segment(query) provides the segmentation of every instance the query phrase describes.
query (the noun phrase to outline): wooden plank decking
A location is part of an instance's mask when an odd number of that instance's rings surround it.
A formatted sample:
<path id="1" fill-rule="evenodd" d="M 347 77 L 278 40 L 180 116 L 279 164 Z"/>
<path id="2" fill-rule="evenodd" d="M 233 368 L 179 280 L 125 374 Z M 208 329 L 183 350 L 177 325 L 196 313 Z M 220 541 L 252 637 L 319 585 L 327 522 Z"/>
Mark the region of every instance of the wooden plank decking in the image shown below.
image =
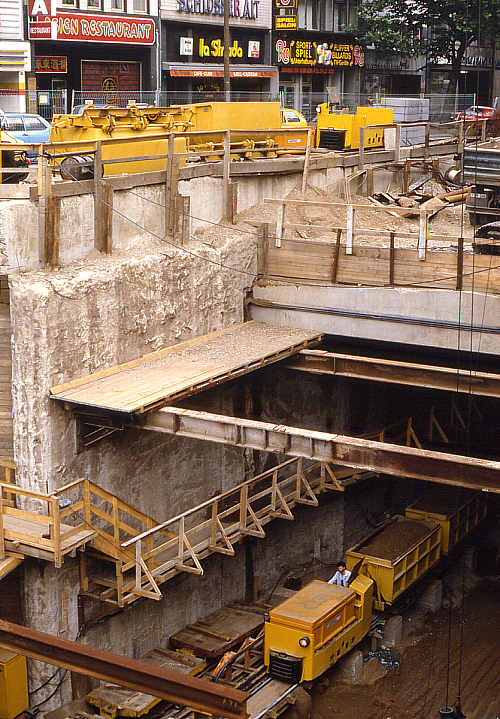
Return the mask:
<path id="1" fill-rule="evenodd" d="M 50 523 L 41 515 L 37 521 L 21 516 L 14 516 L 10 514 L 3 514 L 3 525 L 6 549 L 21 554 L 49 560 L 54 560 L 54 551 L 50 537 Z M 70 533 L 74 528 L 61 522 L 60 526 L 61 544 L 61 552 L 63 556 L 94 539 L 95 533 L 92 529 L 82 529 L 65 538 L 63 534 Z M 19 510 L 9 510 L 14 512 Z"/>
<path id="2" fill-rule="evenodd" d="M 254 321 L 227 328 L 144 355 L 140 358 L 52 388 L 51 395 L 54 399 L 89 408 L 128 413 L 141 413 L 206 389 L 287 357 L 308 346 L 317 344 L 322 337 L 321 333 L 299 329 L 278 327 Z"/>

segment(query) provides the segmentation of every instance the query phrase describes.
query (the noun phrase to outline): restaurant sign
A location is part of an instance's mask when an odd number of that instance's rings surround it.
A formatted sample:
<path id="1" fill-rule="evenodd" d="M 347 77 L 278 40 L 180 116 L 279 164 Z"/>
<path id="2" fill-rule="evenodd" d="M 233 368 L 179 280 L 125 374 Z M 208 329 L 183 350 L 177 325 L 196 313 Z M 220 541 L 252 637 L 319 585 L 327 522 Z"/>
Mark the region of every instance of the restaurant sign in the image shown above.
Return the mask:
<path id="1" fill-rule="evenodd" d="M 36 56 L 34 59 L 34 69 L 35 73 L 67 73 L 67 56 Z"/>
<path id="2" fill-rule="evenodd" d="M 49 40 L 131 44 L 148 45 L 155 45 L 155 24 L 153 19 L 148 18 L 70 13 L 58 13 L 55 18 L 39 21 L 29 21 L 29 39 L 36 40 Z"/>

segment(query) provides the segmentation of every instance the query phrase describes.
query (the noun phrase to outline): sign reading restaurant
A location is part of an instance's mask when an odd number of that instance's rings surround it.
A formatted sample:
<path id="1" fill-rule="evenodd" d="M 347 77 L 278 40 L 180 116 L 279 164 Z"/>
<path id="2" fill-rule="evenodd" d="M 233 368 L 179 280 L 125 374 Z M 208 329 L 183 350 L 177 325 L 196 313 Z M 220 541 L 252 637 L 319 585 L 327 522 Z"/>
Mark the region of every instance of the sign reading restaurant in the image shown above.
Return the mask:
<path id="1" fill-rule="evenodd" d="M 58 13 L 55 18 L 38 21 L 30 21 L 29 28 L 29 39 L 39 40 L 81 41 L 86 42 L 155 45 L 155 24 L 153 19 L 147 18 L 71 13 Z"/>
<path id="2" fill-rule="evenodd" d="M 177 11 L 190 14 L 197 14 L 217 16 L 224 16 L 224 4 L 223 0 L 177 0 Z M 235 18 L 257 20 L 260 0 L 228 0 L 229 4 L 229 13 L 230 17 Z"/>

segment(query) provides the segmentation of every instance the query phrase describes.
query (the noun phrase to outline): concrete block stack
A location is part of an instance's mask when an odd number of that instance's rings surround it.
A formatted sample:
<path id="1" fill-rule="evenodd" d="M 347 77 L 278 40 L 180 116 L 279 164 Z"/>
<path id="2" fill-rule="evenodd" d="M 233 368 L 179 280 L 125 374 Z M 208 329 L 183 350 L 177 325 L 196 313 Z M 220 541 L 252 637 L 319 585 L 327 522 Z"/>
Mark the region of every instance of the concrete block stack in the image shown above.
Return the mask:
<path id="1" fill-rule="evenodd" d="M 388 97 L 381 99 L 377 106 L 382 107 L 389 107 L 393 109 L 393 119 L 395 123 L 429 121 L 429 99 L 421 98 Z M 417 144 L 423 143 L 425 139 L 425 127 L 410 127 L 401 129 L 401 141 L 402 145 Z"/>

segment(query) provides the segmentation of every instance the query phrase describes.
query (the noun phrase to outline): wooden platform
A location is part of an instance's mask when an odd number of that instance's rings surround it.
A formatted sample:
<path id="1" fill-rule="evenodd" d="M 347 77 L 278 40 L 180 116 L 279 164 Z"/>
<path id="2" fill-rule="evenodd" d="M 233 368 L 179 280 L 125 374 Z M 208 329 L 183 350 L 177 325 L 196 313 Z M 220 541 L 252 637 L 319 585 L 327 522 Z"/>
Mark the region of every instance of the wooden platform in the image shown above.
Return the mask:
<path id="1" fill-rule="evenodd" d="M 301 349 L 318 343 L 323 335 L 308 330 L 279 327 L 253 321 L 221 330 L 159 350 L 137 359 L 52 388 L 51 398 L 90 409 L 98 409 L 126 413 L 142 413 L 240 376 L 294 354 Z"/>
<path id="2" fill-rule="evenodd" d="M 141 717 L 161 702 L 159 698 L 113 684 L 103 682 L 100 686 L 88 694 L 86 699 L 88 703 L 100 710 L 105 710 L 107 716 Z M 206 666 L 205 662 L 198 658 L 168 649 L 156 648 L 140 657 L 141 661 L 153 664 L 154 666 L 176 671 L 194 676 L 200 673 Z"/>
<path id="3" fill-rule="evenodd" d="M 42 516 L 36 521 L 20 516 L 14 516 L 10 513 L 2 515 L 6 549 L 20 554 L 53 561 L 54 551 L 50 537 L 50 524 Z M 59 528 L 61 539 L 61 554 L 65 555 L 86 544 L 94 538 L 95 532 L 91 529 L 82 529 L 76 532 L 72 526 L 61 523 Z M 21 515 L 21 510 L 10 509 L 11 513 L 18 511 Z M 70 535 L 65 539 L 64 534 Z"/>
<path id="4" fill-rule="evenodd" d="M 264 622 L 264 611 L 260 611 L 256 608 L 249 605 L 232 605 L 225 606 L 209 615 L 182 629 L 170 637 L 170 644 L 177 648 L 189 650 L 197 656 L 212 659 L 219 657 L 227 651 L 240 645 L 247 636 L 257 636 Z"/>

